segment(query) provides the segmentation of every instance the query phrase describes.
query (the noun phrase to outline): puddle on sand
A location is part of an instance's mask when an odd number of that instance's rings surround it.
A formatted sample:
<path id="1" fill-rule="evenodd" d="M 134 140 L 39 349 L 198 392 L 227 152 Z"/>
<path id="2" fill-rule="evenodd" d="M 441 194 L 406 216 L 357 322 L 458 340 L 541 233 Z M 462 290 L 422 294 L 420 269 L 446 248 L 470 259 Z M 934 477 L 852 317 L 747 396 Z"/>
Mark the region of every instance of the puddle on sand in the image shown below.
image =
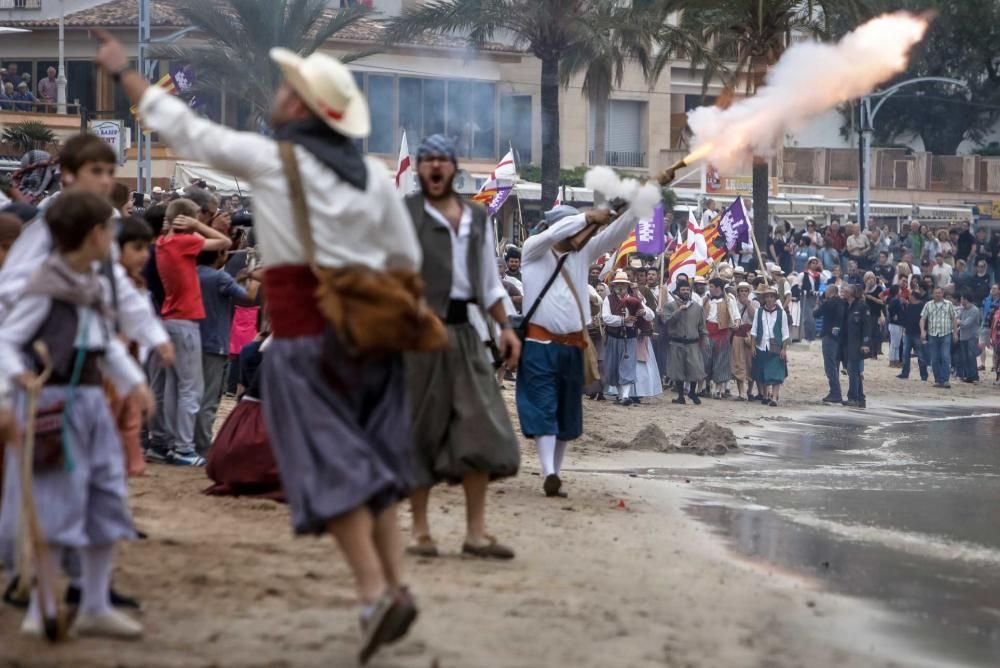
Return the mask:
<path id="1" fill-rule="evenodd" d="M 1000 655 L 1000 416 L 969 417 L 942 410 L 907 410 L 877 415 L 823 416 L 758 433 L 748 448 L 750 456 L 707 470 L 637 471 L 640 475 L 686 480 L 702 493 L 685 510 L 720 533 L 737 553 L 818 580 L 834 591 L 878 601 L 898 613 L 899 626 L 882 630 L 902 639 L 919 654 L 941 665 L 999 666 Z"/>

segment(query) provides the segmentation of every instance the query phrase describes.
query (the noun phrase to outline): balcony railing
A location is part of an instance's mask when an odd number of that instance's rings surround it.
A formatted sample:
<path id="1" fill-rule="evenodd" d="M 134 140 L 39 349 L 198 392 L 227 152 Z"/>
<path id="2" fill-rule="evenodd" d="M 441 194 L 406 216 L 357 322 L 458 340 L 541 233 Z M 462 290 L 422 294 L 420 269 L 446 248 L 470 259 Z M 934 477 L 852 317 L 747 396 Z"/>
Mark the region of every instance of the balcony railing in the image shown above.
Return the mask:
<path id="1" fill-rule="evenodd" d="M 625 151 L 606 151 L 604 160 L 599 162 L 595 160 L 595 153 L 592 148 L 589 152 L 589 164 L 601 164 L 613 167 L 630 168 L 645 168 L 647 165 L 645 152 Z"/>
<path id="2" fill-rule="evenodd" d="M 0 0 L 0 10 L 19 10 L 23 9 L 30 10 L 36 10 L 41 9 L 42 0 Z"/>

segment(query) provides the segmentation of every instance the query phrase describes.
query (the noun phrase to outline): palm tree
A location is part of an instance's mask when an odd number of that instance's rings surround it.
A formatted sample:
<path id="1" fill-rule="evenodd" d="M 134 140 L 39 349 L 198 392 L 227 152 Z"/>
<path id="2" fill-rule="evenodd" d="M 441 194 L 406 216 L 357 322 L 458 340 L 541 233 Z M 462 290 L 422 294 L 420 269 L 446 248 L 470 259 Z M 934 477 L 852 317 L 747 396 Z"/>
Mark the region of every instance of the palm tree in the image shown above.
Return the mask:
<path id="1" fill-rule="evenodd" d="M 386 37 L 388 44 L 411 40 L 425 32 L 460 36 L 470 44 L 480 46 L 499 38 L 512 38 L 515 46 L 524 48 L 541 61 L 542 155 L 542 203 L 546 206 L 554 202 L 558 191 L 560 169 L 559 90 L 569 71 L 560 69 L 565 61 L 572 60 L 571 70 L 580 71 L 587 66 L 586 54 L 607 53 L 601 42 L 616 42 L 618 47 L 612 50 L 622 55 L 622 59 L 604 57 L 602 67 L 595 67 L 587 88 L 592 98 L 603 96 L 606 104 L 611 84 L 621 79 L 617 75 L 627 59 L 648 46 L 648 38 L 639 35 L 645 22 L 639 22 L 618 32 L 617 39 L 608 37 L 608 18 L 620 15 L 611 8 L 612 0 L 432 0 L 424 4 L 405 9 L 399 17 L 389 22 Z M 600 121 L 597 126 L 603 134 L 604 125 Z"/>
<path id="2" fill-rule="evenodd" d="M 700 31 L 714 59 L 697 52 L 691 54 L 693 67 L 703 67 L 703 85 L 706 90 L 711 81 L 721 77 L 725 90 L 718 103 L 721 107 L 729 105 L 736 94 L 753 95 L 762 84 L 768 71 L 778 60 L 791 43 L 793 36 L 826 37 L 834 15 L 858 14 L 864 0 L 729 0 L 722 2 L 711 0 L 688 0 L 680 21 L 680 28 L 690 31 Z M 754 234 L 759 244 L 765 244 L 768 227 L 769 164 L 767 159 L 755 155 L 753 166 L 753 188 Z"/>
<path id="3" fill-rule="evenodd" d="M 18 149 L 20 153 L 27 153 L 34 150 L 44 149 L 57 141 L 53 131 L 44 124 L 36 121 L 25 121 L 11 125 L 4 130 L 0 140 Z"/>
<path id="4" fill-rule="evenodd" d="M 272 47 L 283 47 L 304 55 L 311 54 L 339 32 L 365 19 L 371 10 L 361 7 L 332 10 L 327 0 L 223 0 L 216 2 L 201 0 L 176 0 L 177 7 L 202 39 L 192 46 L 165 46 L 154 50 L 154 57 L 166 58 L 190 65 L 198 81 L 193 90 L 226 90 L 239 96 L 251 104 L 254 116 L 259 118 L 265 115 L 281 82 L 280 72 L 268 56 Z M 349 61 L 370 53 L 342 56 L 343 61 Z"/>
<path id="5" fill-rule="evenodd" d="M 560 63 L 560 76 L 563 86 L 568 88 L 572 78 L 579 73 L 584 72 L 582 89 L 594 111 L 593 164 L 605 164 L 607 136 L 607 116 L 610 96 L 613 89 L 622 85 L 627 65 L 631 62 L 638 64 L 645 78 L 649 76 L 654 43 L 652 38 L 654 31 L 649 24 L 650 13 L 623 6 L 614 0 L 597 0 L 590 20 L 585 26 L 588 34 L 569 49 Z"/>

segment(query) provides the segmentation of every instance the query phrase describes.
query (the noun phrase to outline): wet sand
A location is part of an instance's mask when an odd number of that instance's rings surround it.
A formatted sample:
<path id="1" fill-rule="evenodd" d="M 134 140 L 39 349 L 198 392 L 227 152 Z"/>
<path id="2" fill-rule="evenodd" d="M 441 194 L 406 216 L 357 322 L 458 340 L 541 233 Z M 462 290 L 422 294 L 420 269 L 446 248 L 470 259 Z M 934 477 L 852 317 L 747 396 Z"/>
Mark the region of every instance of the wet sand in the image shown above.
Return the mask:
<path id="1" fill-rule="evenodd" d="M 438 560 L 407 559 L 406 565 L 423 613 L 409 638 L 376 657 L 371 665 L 388 667 L 681 666 L 856 666 L 933 665 L 898 636 L 879 632 L 897 619 L 887 608 L 826 591 L 794 569 L 735 556 L 709 526 L 693 519 L 683 509 L 691 503 L 692 485 L 680 477 L 661 479 L 628 476 L 628 469 L 703 467 L 734 459 L 614 450 L 607 443 L 630 440 L 651 422 L 677 441 L 701 420 L 711 419 L 743 433 L 818 411 L 847 412 L 815 403 L 826 392 L 817 346 L 791 352 L 791 375 L 780 408 L 706 400 L 701 407 L 670 405 L 668 396 L 631 409 L 586 401 L 586 436 L 568 452 L 565 477 L 570 499 L 543 499 L 533 447 L 524 441 L 522 474 L 490 488 L 490 531 L 519 551 L 511 563 L 479 562 L 458 557 L 465 521 L 460 491 L 441 487 L 432 498 L 432 527 L 446 556 Z M 328 539 L 291 539 L 285 506 L 264 500 L 204 497 L 204 471 L 154 466 L 131 486 L 137 523 L 151 538 L 122 546 L 115 584 L 144 600 L 147 637 L 141 644 L 85 640 L 52 648 L 18 637 L 19 613 L 7 607 L 0 611 L 0 666 L 133 666 L 156 667 L 355 666 L 356 612 L 348 571 Z M 956 387 L 949 395 L 916 381 L 896 381 L 884 361 L 868 364 L 869 405 L 904 406 L 915 397 L 958 405 L 964 397 L 993 398 L 993 387 Z"/>

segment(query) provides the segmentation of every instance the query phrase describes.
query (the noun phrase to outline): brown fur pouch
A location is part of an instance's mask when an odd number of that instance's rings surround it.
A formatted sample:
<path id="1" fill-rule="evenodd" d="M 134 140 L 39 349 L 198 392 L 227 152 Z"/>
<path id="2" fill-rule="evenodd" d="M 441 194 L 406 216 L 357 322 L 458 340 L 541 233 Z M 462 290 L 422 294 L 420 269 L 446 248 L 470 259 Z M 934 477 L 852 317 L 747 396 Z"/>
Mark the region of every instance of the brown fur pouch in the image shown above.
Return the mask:
<path id="1" fill-rule="evenodd" d="M 65 405 L 61 402 L 51 407 L 39 410 L 36 415 L 35 426 L 35 438 L 33 458 L 33 471 L 38 472 L 49 472 L 63 468 L 65 462 L 62 438 L 62 421 Z"/>

